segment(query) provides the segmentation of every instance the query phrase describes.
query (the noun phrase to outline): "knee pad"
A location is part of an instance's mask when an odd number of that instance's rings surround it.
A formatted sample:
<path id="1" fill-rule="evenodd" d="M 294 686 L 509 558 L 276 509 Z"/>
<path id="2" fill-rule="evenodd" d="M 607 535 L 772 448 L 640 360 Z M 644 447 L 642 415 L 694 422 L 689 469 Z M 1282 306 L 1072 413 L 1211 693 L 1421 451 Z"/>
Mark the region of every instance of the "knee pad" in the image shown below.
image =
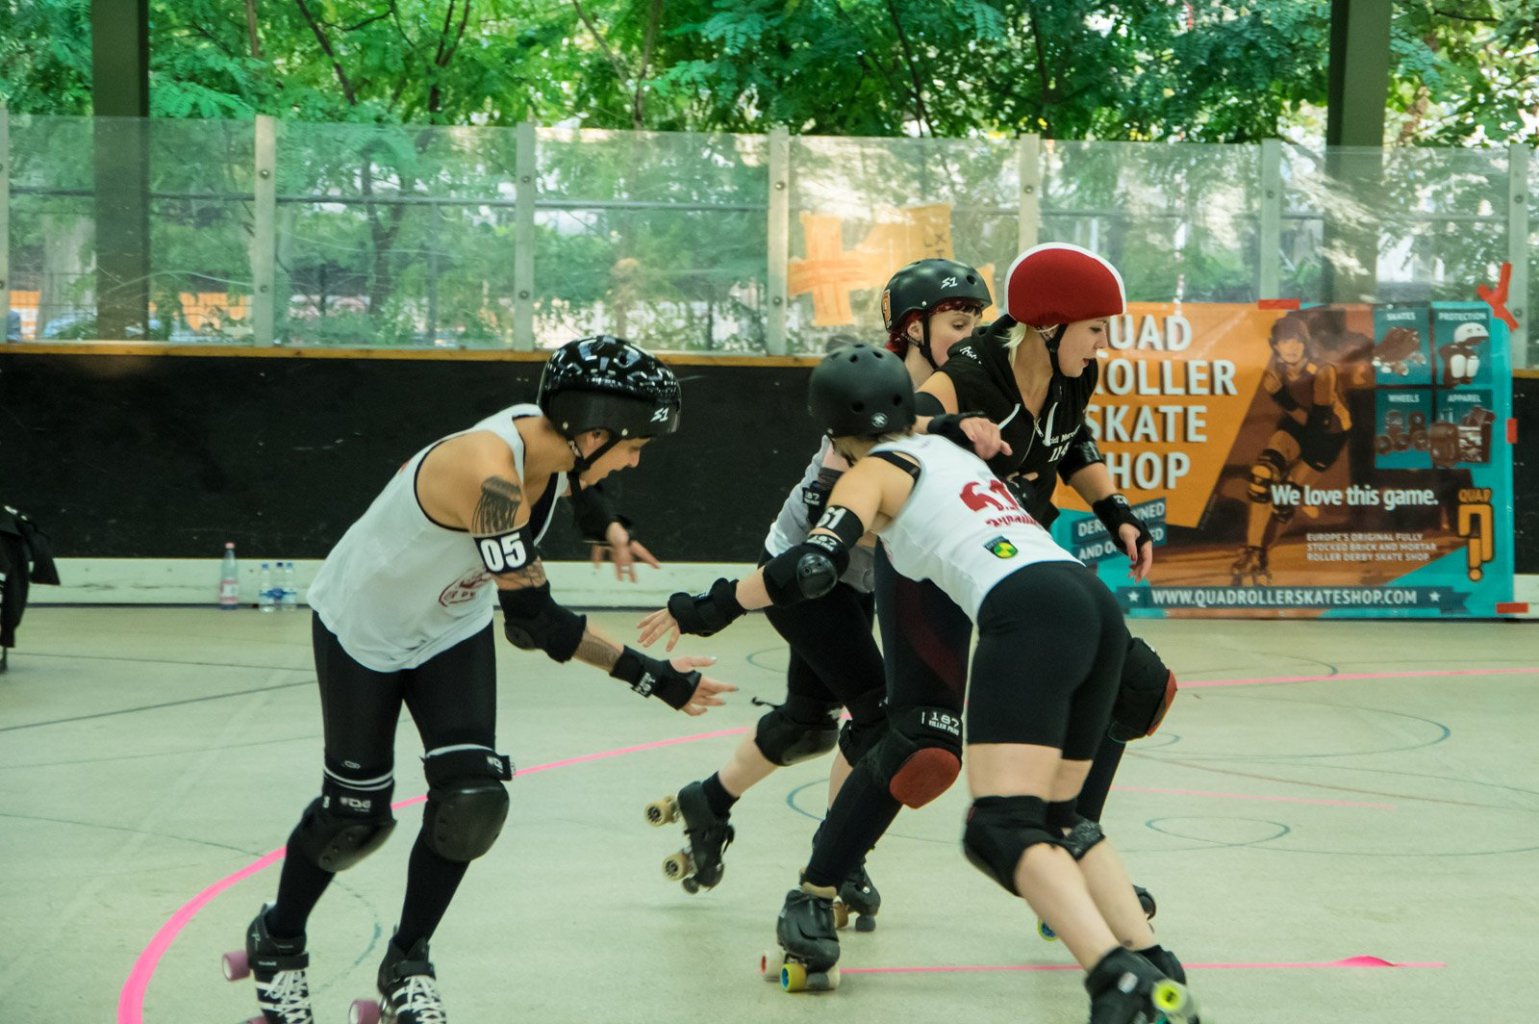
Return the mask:
<path id="1" fill-rule="evenodd" d="M 888 728 L 873 753 L 876 760 L 876 775 L 887 787 L 892 796 L 908 807 L 920 808 L 945 792 L 961 771 L 961 718 L 949 709 L 933 707 L 914 707 L 889 713 Z"/>
<path id="2" fill-rule="evenodd" d="M 1048 825 L 1057 830 L 1062 837 L 1060 843 L 1077 861 L 1081 860 L 1091 848 L 1104 840 L 1105 836 L 1098 823 L 1078 814 L 1075 800 L 1047 804 L 1046 817 Z"/>
<path id="3" fill-rule="evenodd" d="M 1262 451 L 1250 468 L 1248 495 L 1251 501 L 1258 504 L 1271 504 L 1272 500 L 1271 490 L 1273 485 L 1280 484 L 1286 476 L 1287 463 L 1282 454 L 1269 448 Z"/>
<path id="4" fill-rule="evenodd" d="M 500 833 L 508 813 L 509 799 L 503 782 L 513 777 L 509 759 L 481 745 L 430 752 L 423 762 L 429 788 L 423 822 L 423 834 L 429 848 L 448 860 L 465 863 L 484 855 L 491 847 Z"/>
<path id="5" fill-rule="evenodd" d="M 847 706 L 851 716 L 842 726 L 839 737 L 839 747 L 846 761 L 853 766 L 878 745 L 886 731 L 887 725 L 885 711 L 882 706 L 883 694 L 878 691 L 851 702 Z"/>
<path id="6" fill-rule="evenodd" d="M 784 704 L 772 707 L 758 722 L 754 739 L 756 745 L 765 758 L 777 765 L 787 766 L 816 757 L 833 749 L 838 739 L 839 729 L 839 705 L 791 694 Z"/>
<path id="7" fill-rule="evenodd" d="M 1108 731 L 1111 738 L 1123 743 L 1155 734 L 1178 691 L 1176 677 L 1153 650 L 1139 638 L 1132 638 L 1125 659 Z"/>
<path id="8" fill-rule="evenodd" d="M 323 782 L 322 796 L 311 802 L 293 836 L 297 846 L 312 862 L 325 871 L 335 873 L 351 867 L 382 846 L 394 828 L 395 822 L 390 806 L 394 780 L 388 774 L 365 784 L 345 782 L 328 772 Z"/>
<path id="9" fill-rule="evenodd" d="M 1024 796 L 1000 797 L 992 796 L 977 799 L 970 808 L 963 836 L 964 853 L 972 864 L 1013 894 L 1020 895 L 1015 884 L 1015 872 L 1027 849 L 1034 845 L 1045 844 L 1063 846 L 1062 841 L 1047 824 L 1047 805 L 1041 798 Z"/>

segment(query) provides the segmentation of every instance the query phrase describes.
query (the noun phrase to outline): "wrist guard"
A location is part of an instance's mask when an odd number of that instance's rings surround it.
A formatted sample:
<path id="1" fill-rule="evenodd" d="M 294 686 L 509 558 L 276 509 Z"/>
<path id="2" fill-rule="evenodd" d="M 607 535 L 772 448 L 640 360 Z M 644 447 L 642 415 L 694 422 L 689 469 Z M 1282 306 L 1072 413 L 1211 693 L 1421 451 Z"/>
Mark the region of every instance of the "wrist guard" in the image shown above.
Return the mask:
<path id="1" fill-rule="evenodd" d="M 671 595 L 666 607 L 678 624 L 681 632 L 699 636 L 711 636 L 745 614 L 745 610 L 735 598 L 736 582 L 719 578 L 706 593 L 694 595 L 682 592 Z"/>
<path id="2" fill-rule="evenodd" d="M 1114 543 L 1121 547 L 1119 529 L 1122 524 L 1132 525 L 1139 531 L 1134 550 L 1140 550 L 1145 542 L 1153 543 L 1153 538 L 1141 520 L 1134 515 L 1126 498 L 1120 494 L 1114 494 L 1090 504 L 1092 511 L 1103 525 Z"/>
<path id="3" fill-rule="evenodd" d="M 687 705 L 697 689 L 701 676 L 698 671 L 681 672 L 669 662 L 652 658 L 626 646 L 609 674 L 613 678 L 626 682 L 635 692 L 644 697 L 654 696 L 676 709 L 681 709 Z"/>
<path id="4" fill-rule="evenodd" d="M 933 416 L 928 425 L 927 434 L 941 437 L 972 453 L 973 443 L 962 430 L 961 426 L 963 419 L 986 416 L 981 410 L 955 413 L 944 413 Z"/>
<path id="5" fill-rule="evenodd" d="M 630 532 L 631 521 L 617 511 L 614 501 L 597 484 L 580 488 L 574 480 L 572 484 L 571 504 L 576 524 L 583 539 L 592 543 L 607 543 L 607 530 L 610 525 L 617 522 Z"/>

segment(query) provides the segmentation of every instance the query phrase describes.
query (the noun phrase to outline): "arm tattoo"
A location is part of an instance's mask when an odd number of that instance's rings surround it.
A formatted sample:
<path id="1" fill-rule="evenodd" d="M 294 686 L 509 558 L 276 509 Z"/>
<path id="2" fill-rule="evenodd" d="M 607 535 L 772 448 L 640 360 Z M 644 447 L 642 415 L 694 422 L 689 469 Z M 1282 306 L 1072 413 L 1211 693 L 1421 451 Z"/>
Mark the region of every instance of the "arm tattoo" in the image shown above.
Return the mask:
<path id="1" fill-rule="evenodd" d="M 507 589 L 522 589 L 540 587 L 548 582 L 541 558 L 536 557 L 526 566 L 503 573 L 500 578 L 514 584 Z"/>
<path id="2" fill-rule="evenodd" d="M 580 661 L 607 671 L 612 670 L 622 652 L 613 643 L 589 630 L 585 631 L 574 656 Z"/>
<path id="3" fill-rule="evenodd" d="M 478 536 L 495 536 L 514 530 L 517 513 L 523 497 L 522 490 L 517 482 L 499 476 L 490 476 L 483 481 L 479 498 L 472 513 L 469 532 Z"/>

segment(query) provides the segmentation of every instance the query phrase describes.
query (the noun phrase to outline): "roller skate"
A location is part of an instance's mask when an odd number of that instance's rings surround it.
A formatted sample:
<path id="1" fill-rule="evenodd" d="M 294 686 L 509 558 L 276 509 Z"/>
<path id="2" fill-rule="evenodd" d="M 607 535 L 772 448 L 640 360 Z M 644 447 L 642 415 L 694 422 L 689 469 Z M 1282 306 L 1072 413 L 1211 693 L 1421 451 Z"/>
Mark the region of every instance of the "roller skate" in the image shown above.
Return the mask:
<path id="1" fill-rule="evenodd" d="M 838 893 L 833 887 L 819 887 L 803 882 L 800 888 L 789 892 L 777 920 L 776 933 L 781 949 L 765 953 L 761 958 L 760 973 L 766 981 L 778 981 L 786 992 L 835 990 L 839 983 L 839 945 L 834 922 L 833 902 Z"/>
<path id="2" fill-rule="evenodd" d="M 1231 567 L 1232 585 L 1237 586 L 1251 585 L 1256 586 L 1271 586 L 1272 576 L 1269 569 L 1267 552 L 1264 547 L 1246 546 Z"/>
<path id="3" fill-rule="evenodd" d="M 222 960 L 225 977 L 232 982 L 253 974 L 262 1016 L 248 1019 L 247 1024 L 314 1024 L 307 979 L 308 956 L 303 935 L 293 939 L 276 939 L 269 934 L 264 918 L 269 906 L 265 905 L 248 927 L 244 949 L 225 953 Z"/>
<path id="4" fill-rule="evenodd" d="M 661 826 L 682 818 L 689 847 L 665 858 L 662 869 L 668 879 L 680 882 L 685 891 L 692 894 L 702 889 L 710 889 L 719 883 L 724 873 L 723 854 L 736 835 L 726 817 L 718 817 L 710 810 L 701 782 L 688 783 L 675 797 L 668 796 L 647 805 L 646 816 L 650 825 Z"/>
<path id="5" fill-rule="evenodd" d="M 447 1024 L 447 1018 L 441 997 L 437 989 L 434 968 L 430 960 L 427 939 L 418 940 L 409 951 L 402 951 L 393 938 L 387 946 L 384 960 L 379 970 L 377 984 L 380 994 L 380 1000 L 357 1000 L 352 1005 L 349 1020 L 351 1024 Z"/>
<path id="6" fill-rule="evenodd" d="M 1184 984 L 1168 976 L 1147 959 L 1129 950 L 1118 948 L 1106 954 L 1087 974 L 1084 984 L 1091 997 L 1090 1024 L 1199 1024 L 1195 1001 Z"/>
<path id="7" fill-rule="evenodd" d="M 835 924 L 838 929 L 847 926 L 852 916 L 855 916 L 855 929 L 860 932 L 874 931 L 876 924 L 875 917 L 881 905 L 881 897 L 870 878 L 863 860 L 839 887 L 838 896 L 833 906 Z"/>
<path id="8" fill-rule="evenodd" d="M 1152 921 L 1157 912 L 1157 904 L 1149 890 L 1135 884 L 1132 888 L 1147 919 Z M 1057 935 L 1045 921 L 1038 919 L 1037 928 L 1039 936 L 1047 941 L 1057 941 Z"/>

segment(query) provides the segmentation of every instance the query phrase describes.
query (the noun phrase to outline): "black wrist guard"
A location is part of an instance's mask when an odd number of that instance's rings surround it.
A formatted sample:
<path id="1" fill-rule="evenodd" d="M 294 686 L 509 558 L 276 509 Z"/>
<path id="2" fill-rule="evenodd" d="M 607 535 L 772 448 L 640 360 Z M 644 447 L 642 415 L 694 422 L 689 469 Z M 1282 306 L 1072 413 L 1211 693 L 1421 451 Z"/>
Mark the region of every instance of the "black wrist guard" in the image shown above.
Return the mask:
<path id="1" fill-rule="evenodd" d="M 680 627 L 680 632 L 700 636 L 711 636 L 745 614 L 745 610 L 735 598 L 736 582 L 719 578 L 707 592 L 695 595 L 679 592 L 670 597 L 666 607 Z"/>
<path id="2" fill-rule="evenodd" d="M 927 434 L 941 437 L 971 452 L 974 450 L 972 441 L 962 432 L 961 425 L 963 420 L 974 417 L 986 417 L 982 411 L 969 411 L 952 414 L 945 413 L 932 417 L 927 428 Z"/>
<path id="3" fill-rule="evenodd" d="M 669 662 L 652 658 L 626 646 L 610 672 L 610 676 L 625 682 L 637 693 L 644 697 L 655 696 L 677 710 L 687 705 L 697 689 L 701 676 L 698 671 L 685 673 L 678 670 Z"/>
<path id="4" fill-rule="evenodd" d="M 1274 402 L 1285 411 L 1294 411 L 1299 409 L 1300 405 L 1289 390 L 1285 384 L 1277 391 L 1272 393 L 1271 396 Z"/>
<path id="5" fill-rule="evenodd" d="M 630 532 L 631 521 L 617 511 L 614 501 L 596 484 L 580 488 L 573 480 L 571 502 L 575 521 L 583 539 L 593 543 L 607 543 L 607 529 L 613 523 L 618 522 Z"/>
<path id="6" fill-rule="evenodd" d="M 1139 550 L 1146 541 L 1152 544 L 1153 538 L 1141 520 L 1134 515 L 1126 498 L 1120 494 L 1114 494 L 1090 504 L 1093 512 L 1106 529 L 1113 542 L 1120 546 L 1119 527 L 1124 524 L 1132 525 L 1139 531 L 1134 550 Z"/>

